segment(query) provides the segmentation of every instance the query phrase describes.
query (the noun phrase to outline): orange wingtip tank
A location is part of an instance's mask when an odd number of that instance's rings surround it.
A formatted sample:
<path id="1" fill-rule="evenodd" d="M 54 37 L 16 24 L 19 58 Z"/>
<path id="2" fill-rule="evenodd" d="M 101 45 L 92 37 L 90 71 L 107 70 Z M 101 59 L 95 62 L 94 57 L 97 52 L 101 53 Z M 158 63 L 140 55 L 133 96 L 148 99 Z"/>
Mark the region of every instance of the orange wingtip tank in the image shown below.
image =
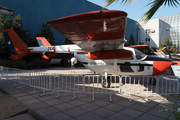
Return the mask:
<path id="1" fill-rule="evenodd" d="M 93 59 L 98 59 L 96 60 L 101 59 L 127 59 L 132 57 L 133 53 L 131 51 L 123 49 L 119 49 L 117 50 L 112 50 L 98 51 L 92 52 L 87 55 L 88 58 Z"/>

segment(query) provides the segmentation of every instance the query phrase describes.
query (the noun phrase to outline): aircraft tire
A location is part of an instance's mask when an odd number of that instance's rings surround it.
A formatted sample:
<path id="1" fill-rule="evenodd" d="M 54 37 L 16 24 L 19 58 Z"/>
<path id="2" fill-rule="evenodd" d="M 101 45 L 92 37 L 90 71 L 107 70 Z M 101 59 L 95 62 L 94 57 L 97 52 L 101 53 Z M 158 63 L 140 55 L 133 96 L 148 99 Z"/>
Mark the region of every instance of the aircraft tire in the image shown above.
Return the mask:
<path id="1" fill-rule="evenodd" d="M 150 82 L 149 80 L 150 85 L 156 85 L 156 79 L 154 78 L 150 78 Z"/>
<path id="2" fill-rule="evenodd" d="M 101 83 L 102 87 L 106 88 L 110 88 L 110 79 L 107 79 L 107 82 L 106 79 L 104 79 L 104 81 L 103 79 Z"/>

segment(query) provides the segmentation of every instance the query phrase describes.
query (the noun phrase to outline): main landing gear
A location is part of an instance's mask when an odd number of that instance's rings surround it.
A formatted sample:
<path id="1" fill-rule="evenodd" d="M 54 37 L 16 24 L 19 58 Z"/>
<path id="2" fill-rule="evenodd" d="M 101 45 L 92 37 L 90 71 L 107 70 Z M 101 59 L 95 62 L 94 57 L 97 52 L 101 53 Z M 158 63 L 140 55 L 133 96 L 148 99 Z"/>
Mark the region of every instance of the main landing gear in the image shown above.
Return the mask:
<path id="1" fill-rule="evenodd" d="M 102 87 L 106 88 L 110 88 L 111 83 L 110 80 L 110 76 L 107 76 L 107 72 L 105 72 L 105 80 L 104 78 L 101 82 Z"/>
<path id="2" fill-rule="evenodd" d="M 110 81 L 110 77 L 108 75 L 107 79 L 103 79 L 101 83 L 102 87 L 106 88 L 110 88 L 111 82 Z"/>
<path id="3" fill-rule="evenodd" d="M 156 79 L 153 77 L 152 76 L 149 80 L 150 85 L 156 85 Z"/>

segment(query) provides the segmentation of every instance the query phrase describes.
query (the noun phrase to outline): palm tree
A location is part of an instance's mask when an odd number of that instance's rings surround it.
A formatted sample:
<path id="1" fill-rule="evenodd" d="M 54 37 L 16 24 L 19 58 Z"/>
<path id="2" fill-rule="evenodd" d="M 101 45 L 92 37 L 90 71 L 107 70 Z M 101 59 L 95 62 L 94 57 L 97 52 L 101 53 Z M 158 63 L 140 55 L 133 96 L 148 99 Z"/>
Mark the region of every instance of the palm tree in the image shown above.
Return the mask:
<path id="1" fill-rule="evenodd" d="M 165 6 L 167 5 L 171 7 L 176 7 L 180 4 L 179 3 L 180 0 L 150 0 L 150 2 L 146 5 L 149 6 L 150 6 L 148 11 L 144 13 L 143 18 L 142 16 L 141 21 L 148 21 L 150 18 L 151 20 L 151 18 L 160 7 L 160 6 L 164 5 Z M 111 4 L 116 1 L 120 1 L 118 0 L 104 0 L 105 2 L 105 7 L 109 6 Z M 125 4 L 130 3 L 134 1 L 134 2 L 138 2 L 141 0 L 121 0 L 121 4 Z"/>

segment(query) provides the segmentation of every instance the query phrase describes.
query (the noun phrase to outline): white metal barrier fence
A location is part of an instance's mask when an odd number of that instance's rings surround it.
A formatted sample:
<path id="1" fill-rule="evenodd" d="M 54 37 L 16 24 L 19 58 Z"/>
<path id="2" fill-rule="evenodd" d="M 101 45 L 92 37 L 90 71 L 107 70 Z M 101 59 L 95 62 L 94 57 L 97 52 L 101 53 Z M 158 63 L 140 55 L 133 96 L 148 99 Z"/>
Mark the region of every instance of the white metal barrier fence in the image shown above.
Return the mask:
<path id="1" fill-rule="evenodd" d="M 122 76 L 121 79 L 121 90 L 120 94 L 124 94 L 128 95 L 128 98 L 131 102 L 131 95 L 144 95 L 145 100 L 149 101 L 148 100 L 148 97 L 156 94 L 160 95 L 164 96 L 163 95 L 167 96 L 168 94 L 172 94 L 172 93 L 176 94 L 180 94 L 180 92 L 179 88 L 180 84 L 178 84 L 178 82 L 176 78 L 176 76 L 161 76 L 157 77 L 153 76 Z"/>
<path id="2" fill-rule="evenodd" d="M 38 88 L 39 89 L 43 90 L 43 94 L 39 95 L 42 96 L 48 94 L 47 92 L 46 94 L 46 91 L 51 89 L 51 85 L 50 87 L 51 82 L 51 78 L 50 74 L 46 73 L 40 73 L 34 72 L 30 72 L 30 74 L 29 85 L 34 88 L 34 91 L 30 93 L 34 93 L 39 92 Z"/>
<path id="3" fill-rule="evenodd" d="M 11 68 L 0 66 L 0 77 L 2 82 L 8 84 L 12 86 L 16 86 L 17 88 L 24 87 L 24 85 L 29 85 L 29 76 L 30 72 L 28 71 L 19 69 Z"/>
<path id="4" fill-rule="evenodd" d="M 50 83 L 51 89 L 52 91 L 56 91 L 57 93 L 57 97 L 55 98 L 59 98 L 61 96 L 60 93 L 61 92 L 69 92 L 73 93 L 73 99 L 77 98 L 76 97 L 75 94 L 78 93 L 82 93 L 84 91 L 83 88 L 84 84 L 83 80 L 83 76 L 81 75 L 74 75 L 70 74 L 72 75 L 64 74 L 52 74 L 51 77 L 51 85 Z"/>
<path id="5" fill-rule="evenodd" d="M 157 94 L 163 95 L 167 96 L 167 95 L 172 93 L 175 94 L 180 94 L 180 83 L 179 85 L 177 78 L 179 77 L 173 76 L 163 76 L 158 78 L 158 82 L 157 85 L 159 89 L 157 90 Z"/>
<path id="6" fill-rule="evenodd" d="M 105 76 L 95 75 L 87 75 L 85 76 L 84 77 L 84 93 L 88 93 L 93 95 L 93 102 L 94 100 L 94 95 L 97 94 L 109 94 L 110 96 L 110 101 L 112 101 L 112 94 L 116 94 L 119 93 L 120 89 L 120 76 L 115 76 L 117 75 L 110 76 L 108 75 L 106 80 Z"/>
<path id="7" fill-rule="evenodd" d="M 33 87 L 34 89 L 35 90 L 31 93 L 37 92 L 39 89 L 43 90 L 43 94 L 39 96 L 46 95 L 46 91 L 52 91 L 57 92 L 57 98 L 61 97 L 60 96 L 60 92 L 68 92 L 73 93 L 73 99 L 77 98 L 76 97 L 75 94 L 77 93 L 81 93 L 92 94 L 93 102 L 95 94 L 109 94 L 110 96 L 110 101 L 112 101 L 112 94 L 118 94 L 127 95 L 129 100 L 131 101 L 131 95 L 142 95 L 148 102 L 148 97 L 156 94 L 163 95 L 167 96 L 167 95 L 172 93 L 176 94 L 180 94 L 180 85 L 177 80 L 175 76 L 158 76 L 160 77 L 148 76 L 114 76 L 112 75 L 107 77 L 99 75 L 87 75 L 83 76 L 81 75 L 55 74 L 41 73 L 33 72 L 22 70 L 11 68 L 4 67 L 0 66 L 0 78 L 1 82 L 15 86 L 18 88 L 24 86 L 22 85 L 27 85 Z M 153 82 L 153 79 L 157 80 Z"/>

